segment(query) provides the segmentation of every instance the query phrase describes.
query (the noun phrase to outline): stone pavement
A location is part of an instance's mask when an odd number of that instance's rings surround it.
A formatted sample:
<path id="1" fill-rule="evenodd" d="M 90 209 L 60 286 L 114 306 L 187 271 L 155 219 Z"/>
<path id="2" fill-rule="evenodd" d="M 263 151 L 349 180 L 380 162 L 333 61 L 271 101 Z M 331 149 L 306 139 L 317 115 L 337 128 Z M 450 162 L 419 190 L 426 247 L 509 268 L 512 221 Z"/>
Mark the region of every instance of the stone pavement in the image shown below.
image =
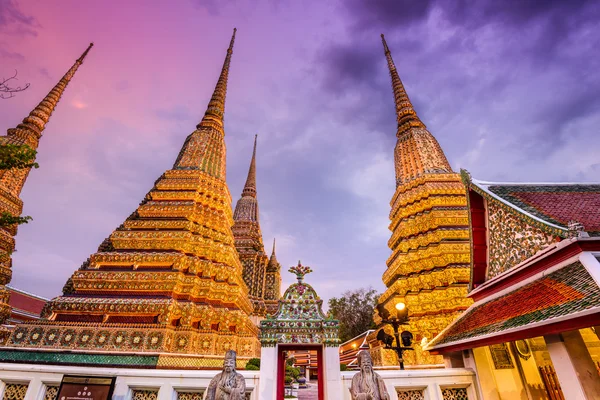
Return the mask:
<path id="1" fill-rule="evenodd" d="M 298 400 L 318 400 L 318 383 L 314 383 L 310 382 L 307 384 L 309 388 L 303 389 L 298 389 Z"/>

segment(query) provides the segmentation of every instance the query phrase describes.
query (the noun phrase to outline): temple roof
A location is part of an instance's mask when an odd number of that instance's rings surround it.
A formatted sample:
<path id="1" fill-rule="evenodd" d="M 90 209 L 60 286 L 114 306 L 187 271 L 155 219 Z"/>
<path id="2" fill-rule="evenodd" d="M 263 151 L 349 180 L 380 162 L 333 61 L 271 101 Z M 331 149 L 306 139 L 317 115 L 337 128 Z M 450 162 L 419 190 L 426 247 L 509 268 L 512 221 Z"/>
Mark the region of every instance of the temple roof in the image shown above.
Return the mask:
<path id="1" fill-rule="evenodd" d="M 593 314 L 600 313 L 600 289 L 592 277 L 581 262 L 576 261 L 537 279 L 517 285 L 508 292 L 492 298 L 477 302 L 466 311 L 427 345 L 427 350 L 442 350 L 450 346 L 456 349 L 478 347 L 474 342 L 486 339 L 492 340 L 496 337 L 498 342 L 507 342 L 509 334 L 521 333 L 522 338 L 539 335 L 540 333 L 528 335 L 527 331 L 532 332 L 532 329 Z M 509 340 L 516 340 L 515 336 Z"/>
<path id="2" fill-rule="evenodd" d="M 596 183 L 501 183 L 487 182 L 470 179 L 472 189 L 487 197 L 495 199 L 538 222 L 559 230 L 568 231 L 569 227 L 569 222 L 574 221 L 583 225 L 583 230 L 594 236 L 600 234 L 600 184 Z"/>

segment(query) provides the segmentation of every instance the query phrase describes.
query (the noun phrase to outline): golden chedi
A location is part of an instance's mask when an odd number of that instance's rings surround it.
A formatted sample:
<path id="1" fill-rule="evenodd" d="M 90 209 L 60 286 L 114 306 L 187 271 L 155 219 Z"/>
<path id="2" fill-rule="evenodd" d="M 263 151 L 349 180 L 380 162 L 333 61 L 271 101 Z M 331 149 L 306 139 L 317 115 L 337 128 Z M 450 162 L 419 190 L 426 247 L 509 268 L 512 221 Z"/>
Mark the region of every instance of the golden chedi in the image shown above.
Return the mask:
<path id="1" fill-rule="evenodd" d="M 221 366 L 225 351 L 236 350 L 239 364 L 244 365 L 246 359 L 259 355 L 258 328 L 251 322 L 252 305 L 248 297 L 248 290 L 242 279 L 243 269 L 234 245 L 231 198 L 226 182 L 226 149 L 224 139 L 224 116 L 227 82 L 235 35 L 235 29 L 219 78 L 203 119 L 187 138 L 172 168 L 160 176 L 138 207 L 101 245 L 69 280 L 65 286 L 63 295 L 50 301 L 43 312 L 44 321 L 18 326 L 11 336 L 9 346 L 54 350 L 52 362 L 84 362 L 88 364 L 110 363 L 116 366 L 138 366 L 164 368 L 208 368 Z M 88 356 L 79 360 L 68 359 L 63 350 L 75 350 L 76 354 L 88 352 Z M 9 360 L 18 357 L 5 351 L 0 356 Z M 45 361 L 30 355 L 29 361 Z M 125 357 L 135 352 L 136 357 Z M 111 356 L 99 356 L 104 352 Z"/>
<path id="2" fill-rule="evenodd" d="M 83 54 L 79 57 L 67 72 L 44 98 L 16 128 L 8 129 L 7 134 L 0 137 L 0 145 L 27 146 L 31 149 L 36 150 L 45 127 L 70 81 L 94 44 L 90 44 Z M 18 217 L 22 214 L 23 202 L 19 197 L 31 168 L 13 168 L 0 170 L 0 215 L 5 216 Z M 0 325 L 4 324 L 10 316 L 11 310 L 9 303 L 10 294 L 5 285 L 10 283 L 12 275 L 12 260 L 11 255 L 15 248 L 15 242 L 14 237 L 17 232 L 17 224 L 0 227 Z M 0 343 L 4 343 L 9 332 L 5 329 L 0 330 Z"/>
<path id="3" fill-rule="evenodd" d="M 405 352 L 405 364 L 422 365 L 443 364 L 442 356 L 434 356 L 421 350 L 421 342 L 432 339 L 471 304 L 471 300 L 466 298 L 470 275 L 470 245 L 466 194 L 460 175 L 453 172 L 439 144 L 417 115 L 400 79 L 388 47 L 382 34 L 383 45 L 391 77 L 397 116 L 397 141 L 394 153 L 396 181 L 396 191 L 391 201 L 390 228 L 392 235 L 388 242 L 392 253 L 387 262 L 387 268 L 382 278 L 387 289 L 379 299 L 379 305 L 394 315 L 396 302 L 404 302 L 409 308 L 409 323 L 404 327 L 415 335 L 415 351 Z M 391 350 L 384 350 L 373 334 L 369 338 L 374 365 L 398 366 L 396 354 Z M 375 322 L 381 325 L 381 318 L 376 311 Z"/>

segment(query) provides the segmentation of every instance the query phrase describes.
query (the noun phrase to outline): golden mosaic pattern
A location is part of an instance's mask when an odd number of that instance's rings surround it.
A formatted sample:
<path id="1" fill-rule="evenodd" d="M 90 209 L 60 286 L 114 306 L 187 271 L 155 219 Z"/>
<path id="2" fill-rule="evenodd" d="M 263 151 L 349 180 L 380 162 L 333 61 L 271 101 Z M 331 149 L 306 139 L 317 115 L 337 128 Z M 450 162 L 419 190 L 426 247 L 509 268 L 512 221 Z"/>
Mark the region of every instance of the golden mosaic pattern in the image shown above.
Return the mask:
<path id="1" fill-rule="evenodd" d="M 425 399 L 424 395 L 424 391 L 423 389 L 415 390 L 407 390 L 399 388 L 395 388 L 398 396 L 398 400 L 423 400 Z"/>
<path id="2" fill-rule="evenodd" d="M 58 394 L 59 386 L 46 386 L 46 388 L 44 396 L 44 400 L 56 400 L 56 398 Z"/>
<path id="3" fill-rule="evenodd" d="M 99 247 L 72 276 L 65 286 L 63 295 L 48 302 L 42 314 L 43 320 L 19 325 L 13 332 L 8 342 L 14 347 L 119 352 L 160 353 L 159 362 L 165 353 L 208 356 L 210 360 L 221 358 L 227 350 L 235 350 L 241 357 L 255 357 L 259 355 L 258 329 L 249 317 L 253 310 L 247 286 L 243 280 L 243 268 L 234 243 L 231 197 L 225 179 L 225 148 L 223 120 L 228 72 L 235 35 L 235 30 L 216 87 L 203 118 L 186 140 L 172 168 L 160 176 L 138 207 Z"/>
<path id="4" fill-rule="evenodd" d="M 157 400 L 158 396 L 158 390 L 145 390 L 133 389 L 132 392 L 132 400 Z"/>
<path id="5" fill-rule="evenodd" d="M 489 265 L 486 279 L 490 279 L 515 266 L 521 262 L 529 258 L 542 249 L 555 242 L 555 237 L 528 223 L 503 207 L 499 205 L 494 201 L 487 201 L 489 245 Z"/>
<path id="6" fill-rule="evenodd" d="M 398 74 L 389 49 L 382 38 L 391 77 L 398 122 L 397 141 L 394 153 L 396 176 L 396 191 L 391 201 L 390 222 L 389 228 L 392 232 L 388 244 L 392 252 L 387 261 L 387 269 L 381 277 L 387 288 L 377 302 L 394 316 L 396 303 L 402 301 L 408 306 L 409 324 L 403 327 L 413 333 L 415 351 L 407 352 L 404 357 L 407 365 L 440 364 L 444 361 L 441 356 L 434 356 L 422 350 L 421 343 L 422 339 L 431 340 L 459 315 L 473 303 L 466 297 L 470 280 L 470 236 L 466 191 L 459 174 L 453 172 L 439 144 L 420 119 L 413 107 Z M 383 349 L 375 335 L 369 335 L 368 339 L 375 365 L 397 365 L 397 357 L 393 351 Z M 375 323 L 381 326 L 382 320 L 376 311 L 374 317 Z"/>
<path id="7" fill-rule="evenodd" d="M 442 399 L 445 400 L 469 400 L 466 388 L 444 388 L 446 389 L 442 389 Z"/>
<path id="8" fill-rule="evenodd" d="M 177 400 L 203 400 L 204 396 L 204 391 L 186 392 L 182 392 L 178 391 L 177 394 Z"/>
<path id="9" fill-rule="evenodd" d="M 0 145 L 25 145 L 32 149 L 37 149 L 42 133 L 65 89 L 93 45 L 91 43 L 88 48 L 44 98 L 16 128 L 8 129 L 7 134 L 0 137 Z M 15 248 L 14 237 L 17 233 L 17 225 L 0 228 L 0 324 L 4 323 L 10 316 L 11 310 L 9 303 L 10 294 L 5 286 L 11 281 L 12 275 L 11 267 L 12 263 L 11 255 Z M 0 170 L 0 214 L 7 213 L 13 216 L 21 216 L 23 204 L 19 197 L 31 168 L 22 168 L 20 169 Z"/>
<path id="10" fill-rule="evenodd" d="M 6 383 L 4 391 L 3 400 L 24 400 L 28 388 L 28 384 L 24 384 Z"/>

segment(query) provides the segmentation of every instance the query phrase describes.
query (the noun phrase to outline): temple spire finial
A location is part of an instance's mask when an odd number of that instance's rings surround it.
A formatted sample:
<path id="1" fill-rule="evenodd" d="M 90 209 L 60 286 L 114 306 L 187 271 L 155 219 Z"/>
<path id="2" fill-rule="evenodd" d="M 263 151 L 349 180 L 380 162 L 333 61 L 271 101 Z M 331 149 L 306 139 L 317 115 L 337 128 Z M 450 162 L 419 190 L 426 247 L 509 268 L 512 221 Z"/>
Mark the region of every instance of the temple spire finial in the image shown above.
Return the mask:
<path id="1" fill-rule="evenodd" d="M 399 76 L 389 48 L 385 39 L 384 34 L 381 34 L 382 41 L 384 49 L 384 53 L 386 57 L 391 78 L 394 95 L 396 110 L 398 126 L 406 125 L 407 129 L 410 126 L 416 126 L 423 127 L 425 126 L 418 116 L 410 100 L 402 82 Z M 399 134 L 406 129 L 398 131 Z"/>
<path id="2" fill-rule="evenodd" d="M 258 136 L 256 133 L 254 143 L 253 152 L 249 169 L 247 179 L 241 196 L 249 196 L 256 197 L 256 158 L 257 136 Z"/>
<path id="3" fill-rule="evenodd" d="M 221 72 L 205 114 L 201 122 L 197 126 L 197 128 L 211 125 L 211 122 L 215 122 L 222 126 L 224 117 L 227 85 L 229 69 L 237 28 L 234 28 L 233 33 Z"/>
<path id="4" fill-rule="evenodd" d="M 46 96 L 15 129 L 9 130 L 8 134 L 23 136 L 28 136 L 28 133 L 33 133 L 33 140 L 24 140 L 35 148 L 50 117 L 64 92 L 66 87 L 85 58 L 93 46 L 92 42 L 81 56 L 77 59 L 73 65 Z"/>
<path id="5" fill-rule="evenodd" d="M 275 257 L 276 241 L 275 237 L 273 240 L 272 252 L 271 257 Z"/>

